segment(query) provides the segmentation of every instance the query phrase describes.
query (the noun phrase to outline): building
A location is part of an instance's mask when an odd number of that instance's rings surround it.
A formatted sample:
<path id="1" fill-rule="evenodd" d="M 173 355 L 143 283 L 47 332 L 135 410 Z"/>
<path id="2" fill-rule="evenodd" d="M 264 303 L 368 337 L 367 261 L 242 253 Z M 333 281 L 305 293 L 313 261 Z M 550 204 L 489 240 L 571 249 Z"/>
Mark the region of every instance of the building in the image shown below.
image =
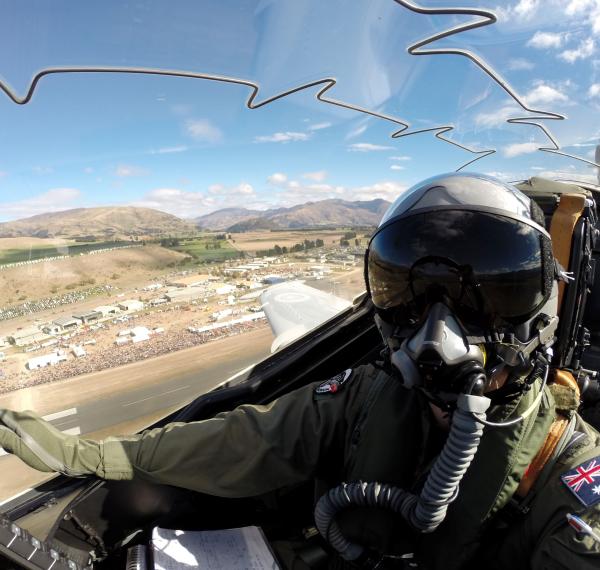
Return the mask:
<path id="1" fill-rule="evenodd" d="M 60 331 L 63 332 L 74 330 L 78 328 L 82 324 L 81 320 L 72 316 L 64 316 L 56 319 L 51 323 L 59 327 L 60 327 Z"/>
<path id="2" fill-rule="evenodd" d="M 224 284 L 224 285 L 217 287 L 215 291 L 217 295 L 227 295 L 232 293 L 236 291 L 236 286 L 234 285 L 228 284 Z"/>
<path id="3" fill-rule="evenodd" d="M 120 311 L 119 307 L 115 306 L 99 306 L 94 309 L 94 311 L 101 313 L 102 317 L 102 318 L 106 318 L 111 317 L 116 315 L 121 312 Z"/>
<path id="4" fill-rule="evenodd" d="M 43 332 L 49 335 L 59 335 L 62 331 L 62 327 L 59 326 L 53 323 L 50 323 L 43 325 L 43 329 L 42 327 Z"/>
<path id="5" fill-rule="evenodd" d="M 87 353 L 86 352 L 80 345 L 71 345 L 71 350 L 74 356 L 78 358 L 85 357 Z"/>
<path id="6" fill-rule="evenodd" d="M 52 337 L 35 326 L 31 326 L 20 330 L 7 337 L 10 344 L 20 347 L 27 346 L 36 343 L 40 343 L 48 340 Z"/>
<path id="7" fill-rule="evenodd" d="M 89 311 L 73 314 L 73 318 L 78 319 L 84 324 L 91 324 L 97 322 L 103 316 L 101 312 L 95 310 Z"/>
<path id="8" fill-rule="evenodd" d="M 58 351 L 53 353 L 32 358 L 27 361 L 26 367 L 30 370 L 42 368 L 48 366 L 52 366 L 67 360 L 66 355 L 60 351 Z"/>
<path id="9" fill-rule="evenodd" d="M 210 296 L 204 289 L 198 288 L 193 288 L 188 288 L 178 289 L 171 291 L 167 292 L 164 297 L 171 302 L 182 302 L 203 301 Z"/>
<path id="10" fill-rule="evenodd" d="M 133 343 L 137 343 L 142 341 L 149 340 L 150 336 L 150 332 L 148 328 L 142 326 L 138 326 L 131 329 L 131 337 Z"/>
<path id="11" fill-rule="evenodd" d="M 118 303 L 119 308 L 123 311 L 130 312 L 135 312 L 140 311 L 144 309 L 144 302 L 137 300 L 126 300 Z"/>
<path id="12" fill-rule="evenodd" d="M 120 331 L 114 343 L 118 345 L 126 344 L 130 342 L 137 343 L 142 341 L 149 340 L 151 334 L 150 330 L 146 327 L 142 326 L 138 326 L 131 329 L 127 330 Z"/>

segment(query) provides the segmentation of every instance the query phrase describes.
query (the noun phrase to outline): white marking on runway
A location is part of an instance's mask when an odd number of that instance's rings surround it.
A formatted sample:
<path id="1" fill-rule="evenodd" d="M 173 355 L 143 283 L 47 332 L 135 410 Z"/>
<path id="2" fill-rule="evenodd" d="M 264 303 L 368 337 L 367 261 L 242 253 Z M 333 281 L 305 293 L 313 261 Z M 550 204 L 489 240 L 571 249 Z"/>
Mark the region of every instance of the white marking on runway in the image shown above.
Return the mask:
<path id="1" fill-rule="evenodd" d="M 187 384 L 186 386 L 182 386 L 168 391 L 157 394 L 144 398 L 131 402 L 121 405 L 125 407 L 137 404 L 154 398 L 159 397 L 179 391 L 184 389 L 191 388 Z"/>
<path id="2" fill-rule="evenodd" d="M 81 433 L 81 428 L 78 426 L 72 428 L 64 430 L 60 430 L 64 433 L 68 435 L 80 435 Z M 0 447 L 0 457 L 7 455 L 9 455 L 9 453 L 4 450 L 4 449 Z"/>
<path id="3" fill-rule="evenodd" d="M 6 499 L 0 501 L 0 506 L 1 506 L 7 503 L 16 499 L 32 490 L 32 488 L 28 488 Z"/>
<path id="4" fill-rule="evenodd" d="M 50 422 L 55 420 L 58 419 L 76 414 L 77 414 L 77 408 L 69 408 L 69 409 L 54 413 L 43 416 L 43 419 Z"/>

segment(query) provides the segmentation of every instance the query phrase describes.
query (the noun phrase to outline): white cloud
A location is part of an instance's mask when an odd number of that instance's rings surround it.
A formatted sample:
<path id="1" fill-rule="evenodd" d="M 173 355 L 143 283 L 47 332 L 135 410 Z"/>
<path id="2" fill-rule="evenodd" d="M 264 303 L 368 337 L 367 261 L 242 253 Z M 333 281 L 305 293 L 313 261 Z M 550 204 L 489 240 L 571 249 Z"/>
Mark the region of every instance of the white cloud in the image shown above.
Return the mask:
<path id="1" fill-rule="evenodd" d="M 514 180 L 515 176 L 511 173 L 502 171 L 490 171 L 483 174 L 485 174 L 492 177 L 507 181 L 510 180 Z"/>
<path id="2" fill-rule="evenodd" d="M 528 142 L 524 143 L 516 143 L 508 145 L 503 149 L 503 154 L 508 158 L 510 158 L 525 154 L 536 152 L 539 148 L 539 144 L 532 142 Z"/>
<path id="3" fill-rule="evenodd" d="M 488 98 L 492 91 L 492 86 L 489 82 L 485 89 L 481 91 L 476 91 L 474 95 L 470 93 L 469 94 L 461 93 L 459 105 L 464 112 L 474 107 L 479 104 L 483 101 Z"/>
<path id="4" fill-rule="evenodd" d="M 249 195 L 254 194 L 254 189 L 251 184 L 247 183 L 241 183 L 232 189 L 232 193 L 236 194 L 245 195 L 245 196 Z"/>
<path id="5" fill-rule="evenodd" d="M 595 184 L 600 183 L 596 174 L 589 174 L 574 172 L 571 170 L 562 171 L 558 170 L 546 170 L 541 172 L 540 176 L 552 179 L 585 182 Z"/>
<path id="6" fill-rule="evenodd" d="M 543 167 L 537 166 L 532 166 L 531 165 L 530 170 L 538 171 L 542 171 L 547 170 Z"/>
<path id="7" fill-rule="evenodd" d="M 514 71 L 524 71 L 533 69 L 535 67 L 534 63 L 524 58 L 514 58 L 509 60 L 508 65 L 508 69 Z"/>
<path id="8" fill-rule="evenodd" d="M 540 5 L 540 0 L 520 0 L 513 6 L 507 5 L 506 1 L 502 6 L 496 6 L 494 10 L 500 19 L 507 21 L 514 22 L 515 18 L 519 18 L 518 22 L 530 20 L 536 13 Z"/>
<path id="9" fill-rule="evenodd" d="M 119 177 L 123 177 L 142 176 L 148 174 L 148 171 L 141 167 L 136 166 L 132 165 L 120 165 L 115 168 L 114 174 Z"/>
<path id="10" fill-rule="evenodd" d="M 397 170 L 395 171 L 405 170 L 405 167 L 400 165 L 394 164 L 393 163 L 390 167 L 391 170 Z"/>
<path id="11" fill-rule="evenodd" d="M 173 214 L 182 217 L 191 217 L 199 215 L 212 205 L 212 201 L 208 199 L 200 192 L 192 192 L 174 188 L 157 188 L 145 194 L 142 200 L 131 203 L 134 206 L 152 208 Z"/>
<path id="12" fill-rule="evenodd" d="M 345 200 L 371 200 L 377 198 L 381 198 L 392 201 L 408 187 L 398 181 L 386 181 L 364 186 L 354 187 L 322 183 L 304 183 L 297 180 L 292 180 L 280 172 L 279 183 L 274 185 L 278 186 L 280 190 L 278 197 L 279 201 L 277 205 L 289 206 L 302 203 L 333 198 L 341 198 Z"/>
<path id="13" fill-rule="evenodd" d="M 186 133 L 194 139 L 200 141 L 211 143 L 218 143 L 223 139 L 223 135 L 220 129 L 212 124 L 208 119 L 191 119 L 185 122 L 185 127 Z"/>
<path id="14" fill-rule="evenodd" d="M 32 169 L 33 172 L 40 175 L 49 174 L 54 172 L 54 170 L 52 167 L 42 166 L 34 166 Z"/>
<path id="15" fill-rule="evenodd" d="M 362 124 L 348 132 L 346 136 L 346 140 L 348 140 L 354 138 L 363 134 L 367 129 L 367 124 Z"/>
<path id="16" fill-rule="evenodd" d="M 401 194 L 408 189 L 408 185 L 407 185 L 393 181 L 385 181 L 369 185 L 349 189 L 348 193 L 350 197 L 344 199 L 359 200 L 372 200 L 377 198 L 381 198 L 392 202 Z"/>
<path id="17" fill-rule="evenodd" d="M 533 23 L 537 29 L 552 24 L 555 28 L 567 26 L 572 29 L 578 29 L 589 26 L 594 33 L 600 33 L 600 0 L 520 0 L 512 6 L 506 1 L 494 9 L 500 20 L 509 25 L 513 31 L 520 30 L 531 30 Z M 546 34 L 549 32 L 538 32 L 538 34 Z M 545 47 L 557 47 L 555 46 L 541 46 Z"/>
<path id="18" fill-rule="evenodd" d="M 590 141 L 586 142 L 581 142 L 565 145 L 567 149 L 568 148 L 572 147 L 577 148 L 584 148 L 595 147 L 597 144 L 596 140 L 592 142 Z"/>
<path id="19" fill-rule="evenodd" d="M 508 118 L 515 115 L 519 110 L 516 106 L 511 104 L 499 108 L 499 109 L 489 112 L 478 113 L 474 118 L 474 122 L 477 127 L 483 127 L 485 128 L 496 127 L 504 124 Z"/>
<path id="20" fill-rule="evenodd" d="M 597 34 L 600 33 L 600 0 L 571 0 L 566 3 L 565 10 L 565 15 L 578 19 L 578 23 L 586 23 L 592 27 L 592 31 Z"/>
<path id="21" fill-rule="evenodd" d="M 94 173 L 94 169 L 91 167 L 88 167 L 84 168 L 84 173 L 89 174 L 90 174 Z"/>
<path id="22" fill-rule="evenodd" d="M 520 0 L 513 9 L 515 14 L 523 18 L 527 19 L 533 16 L 537 10 L 540 4 L 540 0 Z"/>
<path id="23" fill-rule="evenodd" d="M 332 123 L 328 122 L 323 122 L 314 124 L 308 126 L 308 130 L 311 131 L 315 131 L 324 129 L 328 128 L 332 126 Z"/>
<path id="24" fill-rule="evenodd" d="M 356 143 L 349 145 L 348 150 L 352 152 L 369 152 L 376 151 L 393 150 L 393 147 L 368 143 Z"/>
<path id="25" fill-rule="evenodd" d="M 600 97 L 600 83 L 595 83 L 590 86 L 590 87 L 588 91 L 588 96 L 592 98 L 599 97 Z"/>
<path id="26" fill-rule="evenodd" d="M 158 188 L 147 193 L 142 200 L 132 203 L 132 205 L 152 208 L 171 213 L 183 218 L 188 218 L 200 216 L 214 210 L 228 207 L 239 206 L 241 199 L 247 206 L 247 200 L 255 198 L 254 188 L 246 182 L 242 182 L 234 186 L 228 186 L 221 184 L 214 184 L 208 187 L 208 194 L 198 191 L 187 191 L 176 188 Z"/>
<path id="27" fill-rule="evenodd" d="M 5 171 L 0 171 L 0 178 L 7 176 L 7 172 Z"/>
<path id="28" fill-rule="evenodd" d="M 323 170 L 321 171 L 309 172 L 302 174 L 302 178 L 316 182 L 323 182 L 327 177 L 327 172 Z"/>
<path id="29" fill-rule="evenodd" d="M 226 186 L 222 184 L 215 184 L 211 185 L 208 189 L 211 194 L 215 195 L 232 197 L 235 196 L 248 196 L 254 194 L 254 189 L 252 185 L 245 182 L 239 184 L 234 186 Z"/>
<path id="30" fill-rule="evenodd" d="M 259 143 L 265 143 L 269 142 L 284 143 L 290 142 L 305 141 L 309 139 L 310 135 L 306 133 L 298 132 L 278 132 L 271 135 L 266 135 L 258 136 L 254 138 L 254 142 Z"/>
<path id="31" fill-rule="evenodd" d="M 595 49 L 595 44 L 593 39 L 588 38 L 581 41 L 578 47 L 574 49 L 569 49 L 564 51 L 557 56 L 570 64 L 580 59 L 585 59 L 590 57 L 594 53 Z"/>
<path id="32" fill-rule="evenodd" d="M 80 190 L 72 188 L 56 188 L 26 199 L 2 204 L 2 217 L 8 219 L 16 219 L 51 212 L 64 210 L 75 207 L 74 202 L 82 196 Z"/>
<path id="33" fill-rule="evenodd" d="M 282 173 L 274 173 L 267 178 L 267 182 L 270 184 L 275 185 L 280 185 L 285 183 L 288 179 L 286 175 Z"/>
<path id="34" fill-rule="evenodd" d="M 164 147 L 160 148 L 156 150 L 151 151 L 151 154 L 165 154 L 178 153 L 187 151 L 189 147 L 188 147 L 184 145 L 176 145 L 178 146 Z"/>
<path id="35" fill-rule="evenodd" d="M 537 49 L 560 48 L 565 40 L 565 34 L 560 33 L 544 32 L 537 31 L 532 38 L 528 41 L 526 45 Z"/>
<path id="36" fill-rule="evenodd" d="M 547 104 L 559 102 L 566 102 L 570 100 L 567 95 L 555 88 L 549 85 L 542 83 L 540 83 L 524 96 L 525 101 L 528 105 Z"/>
<path id="37" fill-rule="evenodd" d="M 403 155 L 399 155 L 397 156 L 392 156 L 388 157 L 390 160 L 395 161 L 408 161 L 413 159 L 409 156 Z"/>

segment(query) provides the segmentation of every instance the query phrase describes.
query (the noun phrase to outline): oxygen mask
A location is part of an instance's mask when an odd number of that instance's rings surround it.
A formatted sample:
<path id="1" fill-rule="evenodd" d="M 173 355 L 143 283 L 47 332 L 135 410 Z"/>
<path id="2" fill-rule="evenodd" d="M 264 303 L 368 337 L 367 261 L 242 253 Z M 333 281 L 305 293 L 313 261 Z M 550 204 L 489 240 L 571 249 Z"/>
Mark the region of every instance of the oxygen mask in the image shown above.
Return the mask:
<path id="1" fill-rule="evenodd" d="M 437 402 L 447 405 L 455 402 L 459 394 L 482 395 L 486 387 L 487 381 L 484 369 L 485 361 L 485 350 L 483 344 L 470 344 L 467 334 L 460 322 L 447 305 L 441 302 L 437 302 L 430 307 L 426 318 L 415 331 L 404 339 L 399 348 L 391 353 L 391 364 L 400 372 L 405 386 L 409 388 L 418 388 L 424 391 L 428 397 Z"/>

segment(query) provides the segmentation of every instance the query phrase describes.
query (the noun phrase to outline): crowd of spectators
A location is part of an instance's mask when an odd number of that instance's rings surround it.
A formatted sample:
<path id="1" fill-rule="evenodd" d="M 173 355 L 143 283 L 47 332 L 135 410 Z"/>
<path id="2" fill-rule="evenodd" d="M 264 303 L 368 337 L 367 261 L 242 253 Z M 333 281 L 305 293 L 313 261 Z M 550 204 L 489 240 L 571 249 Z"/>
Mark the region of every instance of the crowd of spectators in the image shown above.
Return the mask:
<path id="1" fill-rule="evenodd" d="M 34 301 L 26 301 L 20 304 L 8 307 L 0 307 L 0 321 L 20 317 L 58 307 L 64 305 L 82 302 L 89 297 L 96 295 L 105 294 L 113 288 L 110 284 L 109 285 L 95 286 L 83 290 L 68 292 L 58 296 L 39 299 Z"/>
<path id="2" fill-rule="evenodd" d="M 184 329 L 161 335 L 155 334 L 148 340 L 137 343 L 131 343 L 119 346 L 114 345 L 98 351 L 81 358 L 71 359 L 56 365 L 32 371 L 23 371 L 7 375 L 0 379 L 0 394 L 25 387 L 57 381 L 80 375 L 116 367 L 207 343 L 211 341 L 251 331 L 266 325 L 266 320 L 251 322 L 238 324 L 201 334 L 195 334 Z"/>

